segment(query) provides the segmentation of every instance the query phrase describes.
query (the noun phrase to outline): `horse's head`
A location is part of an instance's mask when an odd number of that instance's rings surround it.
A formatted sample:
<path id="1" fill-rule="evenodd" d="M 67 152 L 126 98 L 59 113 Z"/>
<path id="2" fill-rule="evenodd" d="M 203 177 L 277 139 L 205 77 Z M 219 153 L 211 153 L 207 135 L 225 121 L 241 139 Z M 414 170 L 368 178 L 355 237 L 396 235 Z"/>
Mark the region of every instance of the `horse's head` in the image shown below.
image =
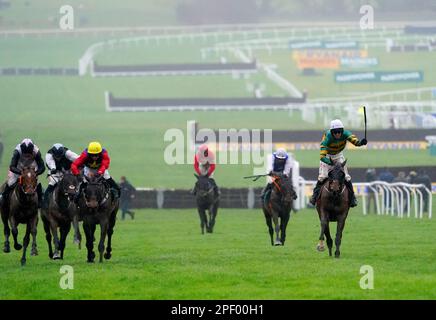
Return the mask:
<path id="1" fill-rule="evenodd" d="M 101 203 L 102 203 L 106 193 L 106 189 L 104 184 L 103 181 L 103 177 L 96 178 L 94 177 L 90 178 L 86 177 L 87 184 L 84 193 L 86 206 L 89 208 L 94 209 L 98 208 Z"/>
<path id="2" fill-rule="evenodd" d="M 337 162 L 335 162 L 333 168 L 329 171 L 328 175 L 329 183 L 329 188 L 334 192 L 339 192 L 345 180 L 345 173 L 344 168 L 346 164 L 347 160 L 346 159 L 343 163 Z"/>
<path id="3" fill-rule="evenodd" d="M 201 197 L 207 197 L 208 195 L 213 193 L 214 189 L 214 187 L 212 183 L 209 178 L 210 177 L 204 176 L 199 176 L 195 174 L 194 175 L 196 176 L 197 180 L 196 185 L 197 195 L 199 195 Z"/>
<path id="4" fill-rule="evenodd" d="M 68 197 L 69 201 L 73 201 L 75 194 L 76 194 L 79 183 L 79 181 L 77 177 L 71 173 L 69 172 L 65 172 L 67 173 L 64 173 L 63 177 L 59 183 L 59 186 L 61 193 Z"/>
<path id="5" fill-rule="evenodd" d="M 34 168 L 32 167 L 24 167 L 21 175 L 19 178 L 19 185 L 24 194 L 30 196 L 34 195 L 36 193 L 37 185 L 38 184 L 36 172 Z"/>
<path id="6" fill-rule="evenodd" d="M 288 203 L 292 202 L 294 196 L 294 192 L 292 184 L 292 179 L 286 175 L 284 174 L 275 174 L 277 175 L 273 175 L 273 188 L 277 193 L 281 194 L 282 200 L 284 202 Z"/>

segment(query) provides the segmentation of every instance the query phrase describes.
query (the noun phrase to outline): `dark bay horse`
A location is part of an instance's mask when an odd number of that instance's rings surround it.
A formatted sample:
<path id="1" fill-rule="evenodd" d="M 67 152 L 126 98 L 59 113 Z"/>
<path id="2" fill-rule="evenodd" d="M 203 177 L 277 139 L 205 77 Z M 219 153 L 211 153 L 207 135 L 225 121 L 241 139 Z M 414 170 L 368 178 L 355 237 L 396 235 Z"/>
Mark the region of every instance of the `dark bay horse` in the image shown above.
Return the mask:
<path id="1" fill-rule="evenodd" d="M 286 238 L 286 230 L 293 204 L 293 201 L 296 197 L 292 185 L 292 180 L 287 176 L 282 174 L 272 175 L 273 185 L 269 202 L 267 204 L 262 199 L 262 207 L 268 228 L 272 245 L 278 246 L 279 245 L 284 245 Z M 275 241 L 273 238 L 275 232 L 276 236 Z M 272 225 L 274 222 L 274 230 Z"/>
<path id="2" fill-rule="evenodd" d="M 17 183 L 11 193 L 8 200 L 4 201 L 1 210 L 1 215 L 4 226 L 5 241 L 3 251 L 7 253 L 10 252 L 10 246 L 9 239 L 11 228 L 14 241 L 14 247 L 17 251 L 23 249 L 21 261 L 23 267 L 26 263 L 26 253 L 30 240 L 30 233 L 33 240 L 32 244 L 31 255 L 34 256 L 38 254 L 36 242 L 38 215 L 38 202 L 37 189 L 38 185 L 37 176 L 34 167 L 24 167 Z M 23 245 L 19 244 L 17 239 L 18 235 L 18 224 L 26 224 L 26 231 L 23 240 Z"/>
<path id="3" fill-rule="evenodd" d="M 83 228 L 86 236 L 87 258 L 87 262 L 94 263 L 95 254 L 93 250 L 95 237 L 94 236 L 97 224 L 99 224 L 101 232 L 98 248 L 100 254 L 99 259 L 99 263 L 103 262 L 103 253 L 105 259 L 110 259 L 112 250 L 111 244 L 114 228 L 116 221 L 116 216 L 119 205 L 119 199 L 114 197 L 113 192 L 111 192 L 109 185 L 105 182 L 103 177 L 93 177 L 91 178 L 84 178 L 87 180 L 85 188 L 81 198 L 79 200 L 79 214 L 83 221 Z M 106 250 L 104 254 L 106 235 L 108 239 Z"/>
<path id="4" fill-rule="evenodd" d="M 200 218 L 201 233 L 204 234 L 205 227 L 207 233 L 213 233 L 213 229 L 214 227 L 218 209 L 219 205 L 219 201 L 220 197 L 216 192 L 214 184 L 211 181 L 209 177 L 205 176 L 199 176 L 196 174 L 194 174 L 197 179 L 196 186 L 195 184 L 197 208 Z M 209 222 L 207 217 L 206 210 L 209 215 Z"/>
<path id="5" fill-rule="evenodd" d="M 80 249 L 81 236 L 78 225 L 78 209 L 74 201 L 74 197 L 78 188 L 79 183 L 78 178 L 69 172 L 66 172 L 56 186 L 52 193 L 48 203 L 48 208 L 41 210 L 41 216 L 44 226 L 44 228 L 49 249 L 49 257 L 55 260 L 58 259 L 63 259 L 66 239 L 71 227 L 72 222 L 75 233 L 75 242 L 78 243 Z M 52 237 L 53 235 L 53 243 L 55 248 L 54 253 L 51 242 Z M 59 228 L 60 232 L 60 237 L 59 239 L 57 229 Z"/>
<path id="6" fill-rule="evenodd" d="M 335 255 L 336 259 L 340 257 L 340 248 L 342 235 L 349 209 L 349 192 L 345 184 L 345 176 L 344 167 L 347 161 L 342 162 L 344 163 L 336 162 L 334 165 L 333 169 L 329 172 L 327 181 L 321 188 L 320 195 L 316 203 L 316 207 L 320 219 L 321 229 L 319 240 L 317 247 L 318 251 L 325 251 L 324 242 L 324 235 L 326 236 L 327 244 L 329 251 L 329 255 L 332 256 L 332 251 L 333 241 L 330 234 L 329 225 L 330 221 L 337 221 L 337 228 L 335 242 L 336 248 Z"/>

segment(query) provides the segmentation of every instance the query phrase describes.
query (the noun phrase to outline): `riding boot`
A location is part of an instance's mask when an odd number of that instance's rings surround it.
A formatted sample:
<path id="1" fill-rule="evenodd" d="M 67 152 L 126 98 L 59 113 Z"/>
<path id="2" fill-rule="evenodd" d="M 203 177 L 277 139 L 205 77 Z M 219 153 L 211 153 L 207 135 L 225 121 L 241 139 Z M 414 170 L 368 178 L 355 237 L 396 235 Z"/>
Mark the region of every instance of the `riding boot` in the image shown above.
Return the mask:
<path id="1" fill-rule="evenodd" d="M 82 192 L 86 187 L 87 183 L 85 182 L 81 182 L 79 186 L 79 189 L 77 193 L 75 194 L 74 199 L 74 203 L 77 205 L 81 196 Z"/>
<path id="2" fill-rule="evenodd" d="M 351 180 L 349 181 L 345 181 L 345 184 L 346 186 L 349 191 L 350 199 L 349 198 L 350 203 L 350 207 L 356 207 L 357 205 L 357 200 L 355 196 L 354 191 Z"/>
<path id="3" fill-rule="evenodd" d="M 113 195 L 118 198 L 119 198 L 121 194 L 121 190 L 117 183 L 111 178 L 110 178 L 106 180 L 108 183 L 111 189 L 115 190 L 116 192 L 117 193 Z"/>
<path id="4" fill-rule="evenodd" d="M 324 181 L 325 180 L 321 181 L 318 180 L 316 185 L 313 191 L 313 194 L 311 200 L 310 198 L 310 203 L 313 205 L 315 205 L 322 185 L 323 185 Z"/>
<path id="5" fill-rule="evenodd" d="M 260 196 L 263 202 L 266 204 L 268 203 L 271 195 L 272 185 L 271 183 L 268 183 L 264 188 L 262 191 Z"/>
<path id="6" fill-rule="evenodd" d="M 0 207 L 3 206 L 4 202 L 5 204 L 7 200 L 11 191 L 13 190 L 14 186 L 9 186 L 6 182 L 5 187 L 3 193 L 0 194 Z"/>
<path id="7" fill-rule="evenodd" d="M 39 183 L 38 183 L 36 191 L 37 191 L 38 203 L 38 208 L 40 209 L 42 205 L 43 199 L 43 192 L 42 185 Z"/>
<path id="8" fill-rule="evenodd" d="M 49 199 L 51 195 L 51 194 L 55 188 L 55 186 L 53 185 L 48 185 L 47 189 L 45 191 L 42 206 L 43 209 L 48 209 L 49 203 Z"/>

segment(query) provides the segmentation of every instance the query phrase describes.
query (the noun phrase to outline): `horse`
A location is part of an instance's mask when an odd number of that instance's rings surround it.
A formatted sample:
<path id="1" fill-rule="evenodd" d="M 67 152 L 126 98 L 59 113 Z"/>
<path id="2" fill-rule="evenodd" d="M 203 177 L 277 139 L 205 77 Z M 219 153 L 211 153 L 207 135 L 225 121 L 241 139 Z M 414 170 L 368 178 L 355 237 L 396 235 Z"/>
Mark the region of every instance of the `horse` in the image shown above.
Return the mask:
<path id="1" fill-rule="evenodd" d="M 271 242 L 271 245 L 275 246 L 284 245 L 286 238 L 286 230 L 288 222 L 290 218 L 290 213 L 293 207 L 293 201 L 296 197 L 292 185 L 292 181 L 290 177 L 282 174 L 274 174 L 272 177 L 272 185 L 273 183 L 270 199 L 266 204 L 262 199 L 262 208 L 268 228 Z M 276 236 L 275 241 L 273 238 L 275 232 Z M 274 223 L 274 230 L 272 224 L 272 223 Z"/>
<path id="2" fill-rule="evenodd" d="M 337 228 L 335 242 L 336 248 L 335 255 L 336 259 L 340 257 L 340 248 L 342 235 L 349 209 L 349 192 L 344 183 L 345 181 L 345 177 L 344 166 L 346 165 L 347 159 L 342 163 L 338 162 L 334 163 L 334 167 L 329 172 L 327 181 L 321 188 L 319 197 L 316 203 L 316 208 L 320 219 L 321 229 L 319 240 L 317 247 L 318 251 L 325 251 L 324 242 L 324 234 L 327 240 L 327 244 L 329 251 L 329 256 L 332 256 L 332 250 L 333 242 L 330 234 L 329 225 L 330 221 L 337 221 Z"/>
<path id="3" fill-rule="evenodd" d="M 94 245 L 93 243 L 95 239 L 94 234 L 97 224 L 100 224 L 101 233 L 98 248 L 100 256 L 99 257 L 99 262 L 103 263 L 103 253 L 106 260 L 110 259 L 112 250 L 111 244 L 113 232 L 116 220 L 116 216 L 119 205 L 119 199 L 111 191 L 109 185 L 105 182 L 103 177 L 85 177 L 87 183 L 79 200 L 79 214 L 83 221 L 83 227 L 86 239 L 87 255 L 87 262 L 92 263 L 94 262 L 95 254 L 93 250 Z M 106 251 L 104 254 L 106 235 L 108 239 Z"/>
<path id="4" fill-rule="evenodd" d="M 14 246 L 15 250 L 19 250 L 23 249 L 21 260 L 21 264 L 23 267 L 26 263 L 26 253 L 30 240 L 30 234 L 32 234 L 32 243 L 31 256 L 35 256 L 38 255 L 36 240 L 38 217 L 38 199 L 37 192 L 38 182 L 36 173 L 34 167 L 24 167 L 16 185 L 10 194 L 9 199 L 6 198 L 1 209 L 1 215 L 4 226 L 5 241 L 3 250 L 6 254 L 10 252 L 10 246 L 9 239 L 11 228 L 14 241 Z M 17 239 L 18 233 L 18 225 L 20 224 L 26 224 L 26 232 L 23 241 L 23 245 L 19 244 Z M 1 188 L 4 189 L 4 184 Z"/>
<path id="5" fill-rule="evenodd" d="M 204 234 L 205 227 L 207 233 L 213 233 L 213 229 L 214 227 L 219 205 L 219 201 L 220 197 L 215 191 L 215 187 L 210 178 L 206 176 L 199 176 L 196 174 L 193 175 L 198 179 L 195 185 L 196 195 L 197 209 L 200 217 L 200 221 L 201 233 Z M 208 211 L 209 217 L 209 222 L 207 216 L 206 211 Z"/>
<path id="6" fill-rule="evenodd" d="M 63 259 L 66 239 L 71 227 L 72 222 L 75 233 L 74 242 L 79 244 L 79 250 L 81 247 L 81 236 L 78 225 L 78 210 L 76 205 L 74 202 L 74 198 L 79 182 L 76 176 L 67 171 L 57 184 L 50 197 L 47 209 L 41 210 L 41 216 L 43 223 L 49 250 L 49 258 L 54 260 Z M 53 242 L 55 249 L 54 253 L 51 242 L 52 237 L 53 235 Z M 59 239 L 57 230 L 59 226 L 60 232 L 60 239 Z"/>

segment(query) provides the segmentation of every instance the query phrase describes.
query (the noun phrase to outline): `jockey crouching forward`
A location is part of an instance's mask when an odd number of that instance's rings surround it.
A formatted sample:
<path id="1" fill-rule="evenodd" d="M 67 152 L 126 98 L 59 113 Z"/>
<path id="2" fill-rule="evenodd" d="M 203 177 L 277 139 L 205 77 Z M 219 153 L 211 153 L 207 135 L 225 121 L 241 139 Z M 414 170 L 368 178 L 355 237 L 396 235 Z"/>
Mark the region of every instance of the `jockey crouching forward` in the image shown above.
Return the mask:
<path id="1" fill-rule="evenodd" d="M 8 179 L 3 192 L 0 196 L 0 206 L 3 205 L 3 201 L 7 199 L 10 193 L 13 189 L 19 178 L 22 172 L 25 167 L 34 167 L 36 172 L 37 176 L 41 175 L 45 170 L 44 163 L 41 156 L 38 146 L 33 143 L 31 139 L 25 138 L 21 143 L 17 145 L 15 149 L 10 163 L 8 175 Z M 37 186 L 38 204 L 39 209 L 42 203 L 42 187 L 39 182 Z"/>
<path id="2" fill-rule="evenodd" d="M 293 165 L 294 160 L 283 148 L 279 148 L 279 149 L 268 157 L 267 166 L 267 184 L 261 193 L 261 199 L 265 202 L 263 203 L 268 203 L 270 198 L 272 187 L 273 179 L 270 175 L 277 174 L 281 174 L 285 175 L 290 178 Z M 298 197 L 294 191 L 293 198 L 295 201 Z"/>
<path id="3" fill-rule="evenodd" d="M 208 176 L 214 188 L 215 195 L 220 195 L 220 192 L 213 177 L 214 172 L 216 167 L 216 162 L 214 152 L 210 151 L 207 145 L 203 144 L 199 148 L 194 158 L 194 169 L 199 176 Z M 195 195 L 197 190 L 194 186 L 193 194 Z"/>
<path id="4" fill-rule="evenodd" d="M 343 153 L 347 140 L 354 145 L 359 147 L 367 144 L 367 140 L 363 138 L 360 142 L 357 137 L 348 130 L 344 130 L 344 126 L 339 119 L 331 120 L 330 130 L 327 130 L 323 135 L 322 141 L 320 145 L 320 164 L 318 180 L 313 192 L 313 195 L 310 201 L 311 205 L 315 205 L 322 185 L 328 177 L 328 174 L 336 161 L 344 162 L 345 160 Z M 347 166 L 344 167 L 345 177 L 345 184 L 349 191 L 350 195 L 350 207 L 355 207 L 357 204 L 357 200 L 355 197 L 354 190 L 351 181 L 351 177 L 348 172 Z"/>
<path id="5" fill-rule="evenodd" d="M 46 154 L 45 158 L 47 167 L 49 171 L 48 180 L 49 184 L 44 194 L 43 208 L 48 208 L 49 198 L 54 189 L 57 184 L 62 178 L 64 173 L 71 169 L 71 165 L 79 156 L 75 153 L 62 145 L 63 144 L 57 143 L 52 146 Z"/>
<path id="6" fill-rule="evenodd" d="M 116 191 L 116 194 L 113 195 L 119 198 L 120 194 L 120 189 L 118 185 L 111 177 L 108 170 L 110 164 L 110 160 L 107 150 L 102 148 L 100 142 L 91 142 L 88 147 L 81 154 L 71 165 L 71 170 L 74 175 L 80 175 L 80 169 L 84 168 L 83 176 L 90 178 L 93 176 L 103 176 L 103 177 L 110 187 L 111 189 Z M 82 192 L 86 185 L 86 179 L 80 184 L 79 191 L 76 195 L 75 202 L 77 203 L 80 197 Z"/>

